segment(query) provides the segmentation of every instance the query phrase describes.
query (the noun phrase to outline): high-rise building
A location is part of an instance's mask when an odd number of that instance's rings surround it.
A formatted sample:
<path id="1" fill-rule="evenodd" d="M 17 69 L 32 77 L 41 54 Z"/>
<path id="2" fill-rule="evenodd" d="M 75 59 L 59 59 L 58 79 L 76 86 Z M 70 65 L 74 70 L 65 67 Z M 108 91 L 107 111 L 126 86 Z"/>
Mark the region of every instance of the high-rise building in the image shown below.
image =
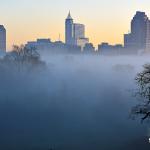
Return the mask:
<path id="1" fill-rule="evenodd" d="M 82 49 L 83 51 L 85 44 L 89 43 L 89 39 L 87 38 L 85 38 L 85 26 L 82 24 L 74 23 L 74 44 L 81 47 L 81 51 Z"/>
<path id="2" fill-rule="evenodd" d="M 132 41 L 136 44 L 135 45 L 134 44 L 135 48 L 140 49 L 145 49 L 146 44 L 146 40 L 147 26 L 148 17 L 147 16 L 145 13 L 146 12 L 136 12 L 136 14 L 133 19 L 131 23 L 131 32 L 134 40 Z"/>
<path id="3" fill-rule="evenodd" d="M 147 21 L 149 20 L 146 14 L 144 13 L 146 12 L 141 12 L 137 11 L 131 22 L 131 33 L 127 34 L 124 35 L 124 44 L 125 48 L 129 49 L 140 50 L 144 50 L 146 47 L 147 30 Z"/>
<path id="4" fill-rule="evenodd" d="M 6 51 L 6 30 L 3 25 L 0 25 L 0 50 Z"/>
<path id="5" fill-rule="evenodd" d="M 74 23 L 74 38 L 76 46 L 77 44 L 77 40 L 81 38 L 84 38 L 85 36 L 85 26 L 82 24 L 80 24 Z"/>
<path id="6" fill-rule="evenodd" d="M 69 13 L 65 23 L 65 40 L 67 45 L 69 45 L 80 46 L 82 50 L 83 50 L 83 49 L 85 45 L 85 44 L 89 43 L 89 39 L 87 38 L 85 38 L 85 26 L 83 24 L 75 23 L 74 23 L 72 18 L 70 12 Z"/>
<path id="7" fill-rule="evenodd" d="M 147 27 L 146 40 L 146 50 L 145 48 L 146 53 L 150 53 L 150 20 L 148 20 L 147 23 Z"/>
<path id="8" fill-rule="evenodd" d="M 73 20 L 71 16 L 70 11 L 67 18 L 66 17 L 65 26 L 65 43 L 68 45 L 74 45 L 74 25 Z"/>

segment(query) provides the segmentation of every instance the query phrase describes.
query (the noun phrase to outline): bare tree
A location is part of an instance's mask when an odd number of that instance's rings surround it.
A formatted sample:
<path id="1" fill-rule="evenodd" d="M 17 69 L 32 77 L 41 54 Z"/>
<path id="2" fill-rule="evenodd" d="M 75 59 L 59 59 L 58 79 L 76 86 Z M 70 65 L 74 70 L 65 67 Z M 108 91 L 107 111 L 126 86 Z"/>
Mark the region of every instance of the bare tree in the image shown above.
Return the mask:
<path id="1" fill-rule="evenodd" d="M 17 68 L 18 71 L 23 71 L 25 69 L 31 70 L 37 67 L 38 66 L 40 66 L 44 64 L 44 62 L 40 60 L 40 56 L 38 52 L 37 52 L 35 48 L 27 48 L 23 45 L 19 46 L 15 45 L 13 47 L 13 51 L 9 53 L 5 56 L 4 60 L 3 60 L 6 65 L 7 63 L 7 66 L 11 66 L 10 65 Z"/>
<path id="2" fill-rule="evenodd" d="M 141 116 L 141 120 L 142 122 L 147 119 L 150 119 L 150 64 L 146 64 L 145 66 L 144 64 L 144 70 L 137 75 L 136 79 L 135 79 L 138 86 L 138 91 L 137 89 L 136 96 L 137 96 L 141 98 L 140 104 L 132 108 L 132 117 L 134 117 L 138 115 L 139 116 Z"/>

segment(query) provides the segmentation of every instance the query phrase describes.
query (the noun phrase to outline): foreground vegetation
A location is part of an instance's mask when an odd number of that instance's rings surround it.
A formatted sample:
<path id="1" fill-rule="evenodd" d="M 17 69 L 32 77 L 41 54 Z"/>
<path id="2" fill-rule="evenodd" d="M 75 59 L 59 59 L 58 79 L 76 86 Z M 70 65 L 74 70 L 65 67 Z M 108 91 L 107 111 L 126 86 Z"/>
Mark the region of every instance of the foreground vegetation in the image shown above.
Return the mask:
<path id="1" fill-rule="evenodd" d="M 40 68 L 45 66 L 45 63 L 42 61 L 41 61 L 39 53 L 34 48 L 30 49 L 26 48 L 26 47 L 22 45 L 20 46 L 13 46 L 13 51 L 6 54 L 6 56 L 5 56 L 1 59 L 0 60 L 0 68 L 1 72 L 5 72 L 11 70 L 9 69 L 13 69 L 13 71 L 21 72 L 26 71 L 32 71 L 37 69 L 41 69 Z"/>

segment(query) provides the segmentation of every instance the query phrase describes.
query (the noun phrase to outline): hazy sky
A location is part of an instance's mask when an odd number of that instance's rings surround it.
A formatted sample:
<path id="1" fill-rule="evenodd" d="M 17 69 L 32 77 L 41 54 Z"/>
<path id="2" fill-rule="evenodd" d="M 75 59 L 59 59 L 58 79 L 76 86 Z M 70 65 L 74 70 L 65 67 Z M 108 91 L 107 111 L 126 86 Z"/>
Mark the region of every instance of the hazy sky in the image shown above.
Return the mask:
<path id="1" fill-rule="evenodd" d="M 98 43 L 107 41 L 111 43 L 123 43 L 123 34 L 128 32 L 130 28 L 130 21 L 133 16 L 137 10 L 145 11 L 150 18 L 150 0 L 1 0 L 0 9 L 0 24 L 4 24 L 7 29 L 7 45 L 10 50 L 12 44 L 18 44 L 25 43 L 30 40 L 34 40 L 37 38 L 51 38 L 53 41 L 58 39 L 60 32 L 61 36 L 61 39 L 64 40 L 64 20 L 66 17 L 69 10 L 70 10 L 75 22 L 85 23 L 86 27 L 86 36 L 90 38 L 90 41 L 97 45 Z"/>

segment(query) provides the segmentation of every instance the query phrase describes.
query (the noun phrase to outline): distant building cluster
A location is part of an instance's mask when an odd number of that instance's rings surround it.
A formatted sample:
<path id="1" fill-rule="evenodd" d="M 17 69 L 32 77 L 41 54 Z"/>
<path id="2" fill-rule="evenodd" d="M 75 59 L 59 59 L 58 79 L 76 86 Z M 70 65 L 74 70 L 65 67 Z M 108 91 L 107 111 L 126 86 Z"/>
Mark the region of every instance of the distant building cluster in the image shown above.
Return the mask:
<path id="1" fill-rule="evenodd" d="M 141 12 L 137 11 L 131 22 L 131 32 L 129 33 L 124 35 L 124 45 L 120 44 L 112 45 L 106 42 L 102 42 L 102 43 L 98 45 L 98 49 L 95 49 L 95 48 L 92 43 L 89 43 L 89 38 L 85 38 L 85 25 L 77 23 L 74 23 L 73 19 L 71 16 L 70 11 L 65 21 L 65 43 L 64 43 L 60 41 L 54 42 L 49 41 L 51 40 L 43 39 L 38 40 L 35 42 L 28 42 L 26 46 L 29 47 L 34 47 L 37 49 L 48 49 L 55 50 L 63 52 L 65 51 L 68 52 L 72 52 L 74 51 L 82 53 L 94 53 L 104 55 L 113 55 L 130 54 L 134 54 L 150 52 L 150 21 L 145 13 L 146 12 Z"/>
<path id="2" fill-rule="evenodd" d="M 137 11 L 131 22 L 131 30 L 129 33 L 124 35 L 124 45 L 119 44 L 113 45 L 111 45 L 106 42 L 107 43 L 102 43 L 98 46 L 98 50 L 101 54 L 108 55 L 108 54 L 110 55 L 127 54 L 137 54 L 150 53 L 150 21 L 145 12 L 143 12 Z"/>
<path id="3" fill-rule="evenodd" d="M 145 12 L 143 12 L 137 11 L 131 22 L 131 31 L 127 34 L 124 35 L 124 45 L 119 44 L 115 45 L 110 45 L 107 43 L 103 43 L 98 46 L 98 52 L 99 50 L 101 54 L 111 54 L 109 55 L 118 54 L 137 54 L 150 53 L 150 21 Z"/>
<path id="4" fill-rule="evenodd" d="M 37 41 L 33 41 L 27 42 L 28 43 L 24 46 L 30 49 L 43 50 L 41 51 L 48 50 L 52 53 L 70 53 L 68 52 L 73 53 L 79 53 L 81 52 L 81 48 L 79 46 L 73 45 L 68 45 L 64 43 L 61 41 L 57 41 L 53 42 L 49 39 L 37 39 Z"/>
<path id="5" fill-rule="evenodd" d="M 75 23 L 72 17 L 71 16 L 70 11 L 65 21 L 65 43 L 59 40 L 54 42 L 53 42 L 49 39 L 37 39 L 37 41 L 29 41 L 25 46 L 29 48 L 34 48 L 38 50 L 49 50 L 54 53 L 58 53 L 56 52 L 62 53 L 66 52 L 67 54 L 68 52 L 75 53 L 92 53 L 106 55 L 112 55 L 131 54 L 146 53 L 150 53 L 150 21 L 145 12 L 143 12 L 137 11 L 133 18 L 131 22 L 131 29 L 129 33 L 128 34 L 124 34 L 124 45 L 120 44 L 118 44 L 112 45 L 106 42 L 102 42 L 102 43 L 98 45 L 98 49 L 95 48 L 93 44 L 89 42 L 89 37 L 88 39 L 85 35 L 85 24 Z M 4 26 L 0 24 L 0 50 L 5 51 L 6 51 L 6 30 Z"/>
<path id="6" fill-rule="evenodd" d="M 85 35 L 85 25 L 77 23 L 74 23 L 70 13 L 70 11 L 66 19 L 65 24 L 65 43 L 59 40 L 60 41 L 53 42 L 49 39 L 37 39 L 37 41 L 31 41 L 26 43 L 28 44 L 24 45 L 28 48 L 34 48 L 38 50 L 48 50 L 52 52 L 53 53 L 65 53 L 63 52 L 70 53 L 68 52 L 75 53 L 86 53 L 95 52 L 95 48 L 92 43 L 89 43 L 89 38 L 86 38 Z"/>
<path id="7" fill-rule="evenodd" d="M 111 45 L 108 43 L 100 43 L 102 44 L 98 45 L 98 53 L 102 54 L 103 55 L 114 55 L 123 54 L 124 50 L 123 52 L 124 49 L 122 44 Z"/>

